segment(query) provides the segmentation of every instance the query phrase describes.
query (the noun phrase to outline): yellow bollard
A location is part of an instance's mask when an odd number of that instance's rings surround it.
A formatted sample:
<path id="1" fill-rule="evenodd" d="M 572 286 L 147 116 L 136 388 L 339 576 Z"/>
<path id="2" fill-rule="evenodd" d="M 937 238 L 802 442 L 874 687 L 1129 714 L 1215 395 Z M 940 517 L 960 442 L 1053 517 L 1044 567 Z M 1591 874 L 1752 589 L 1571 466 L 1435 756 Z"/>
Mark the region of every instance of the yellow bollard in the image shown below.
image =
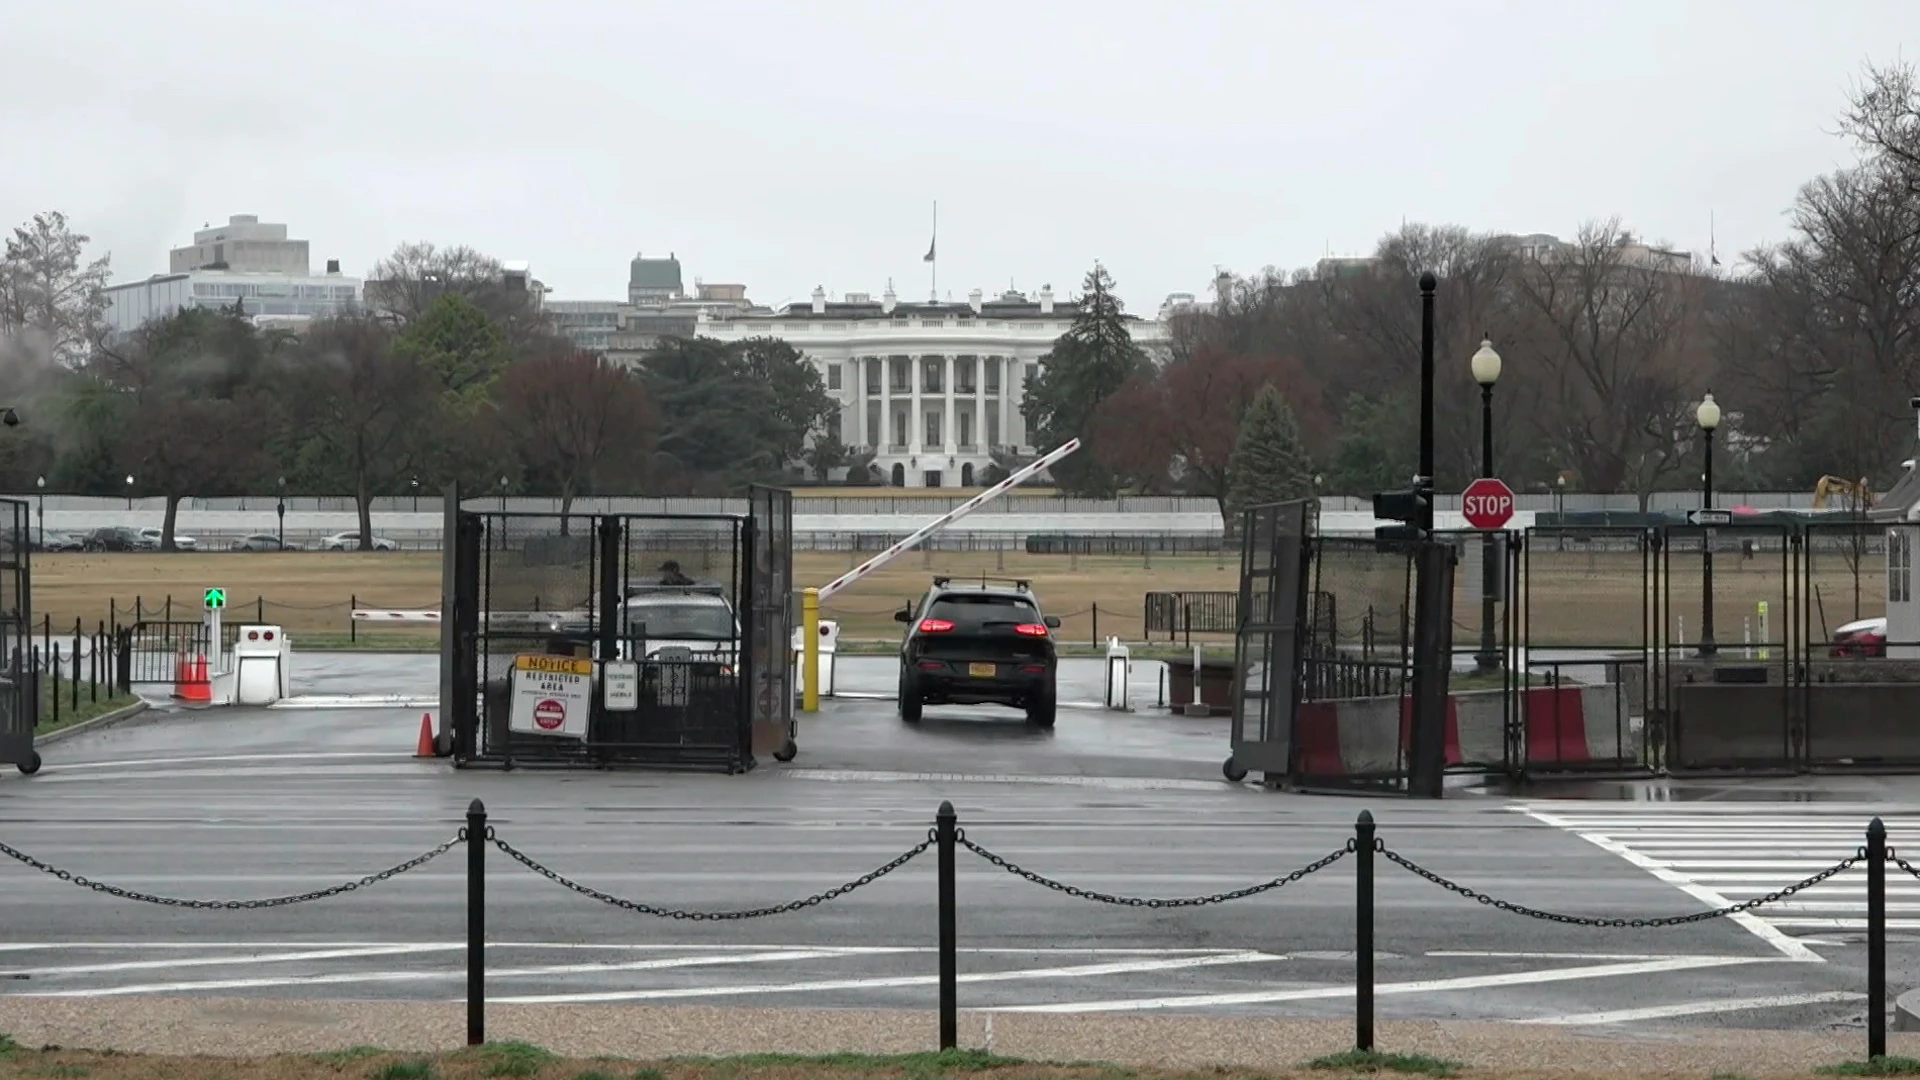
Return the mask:
<path id="1" fill-rule="evenodd" d="M 802 622 L 803 633 L 801 674 L 803 690 L 802 711 L 806 713 L 817 713 L 819 698 L 819 590 L 813 586 L 803 590 L 802 603 Z"/>

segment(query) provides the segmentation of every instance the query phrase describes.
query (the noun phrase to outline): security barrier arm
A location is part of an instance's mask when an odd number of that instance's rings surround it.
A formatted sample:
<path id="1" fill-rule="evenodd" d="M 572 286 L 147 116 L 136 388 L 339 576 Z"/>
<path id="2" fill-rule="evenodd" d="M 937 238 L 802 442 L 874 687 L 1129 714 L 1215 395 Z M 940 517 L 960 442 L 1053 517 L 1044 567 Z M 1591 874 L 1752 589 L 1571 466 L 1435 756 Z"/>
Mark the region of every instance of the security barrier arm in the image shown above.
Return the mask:
<path id="1" fill-rule="evenodd" d="M 877 555 L 823 586 L 804 590 L 802 598 L 802 662 L 803 682 L 802 711 L 816 712 L 818 704 L 818 627 L 820 603 L 865 575 L 888 563 L 920 542 L 1066 457 L 1081 447 L 1081 441 L 1076 437 L 1012 473 L 1008 477 L 927 524 Z"/>

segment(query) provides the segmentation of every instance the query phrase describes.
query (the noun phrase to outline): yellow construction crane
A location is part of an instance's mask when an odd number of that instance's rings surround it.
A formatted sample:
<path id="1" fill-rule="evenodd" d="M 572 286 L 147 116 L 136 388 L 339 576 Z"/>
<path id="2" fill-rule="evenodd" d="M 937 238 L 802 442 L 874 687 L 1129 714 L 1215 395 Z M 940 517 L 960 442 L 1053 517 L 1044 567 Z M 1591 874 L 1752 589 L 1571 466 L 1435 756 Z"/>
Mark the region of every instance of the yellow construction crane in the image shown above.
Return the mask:
<path id="1" fill-rule="evenodd" d="M 1862 511 L 1872 508 L 1875 504 L 1874 492 L 1865 478 L 1856 481 L 1827 475 L 1819 478 L 1815 484 L 1812 505 L 1813 510 L 1825 509 L 1830 498 L 1838 494 L 1843 500 L 1843 509 Z"/>

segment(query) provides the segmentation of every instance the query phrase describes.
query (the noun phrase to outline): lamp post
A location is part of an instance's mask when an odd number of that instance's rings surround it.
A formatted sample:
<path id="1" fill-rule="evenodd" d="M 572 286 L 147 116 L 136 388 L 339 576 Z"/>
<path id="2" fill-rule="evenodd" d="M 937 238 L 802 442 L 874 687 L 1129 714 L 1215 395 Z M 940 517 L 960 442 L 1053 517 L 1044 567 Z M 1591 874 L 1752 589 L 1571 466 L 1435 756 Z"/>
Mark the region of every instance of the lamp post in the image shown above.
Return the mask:
<path id="1" fill-rule="evenodd" d="M 286 508 L 285 504 L 286 478 L 282 476 L 277 479 L 278 494 L 276 508 L 278 522 L 277 539 L 277 544 L 280 549 L 285 550 L 285 524 Z"/>
<path id="2" fill-rule="evenodd" d="M 1432 501 L 1434 482 L 1434 386 L 1435 376 L 1434 339 L 1436 276 L 1430 271 L 1424 271 L 1419 280 L 1421 307 L 1421 368 L 1419 434 L 1418 438 L 1419 468 L 1414 484 L 1420 507 L 1414 524 L 1423 540 L 1429 538 L 1433 527 Z"/>
<path id="3" fill-rule="evenodd" d="M 507 495 L 509 484 L 509 479 L 504 475 L 499 479 L 500 497 L 500 510 L 503 515 L 506 511 L 507 507 Z"/>
<path id="4" fill-rule="evenodd" d="M 135 482 L 135 478 L 130 474 L 125 477 L 125 485 L 127 497 L 127 508 L 130 512 L 133 508 L 133 490 Z"/>
<path id="5" fill-rule="evenodd" d="M 1565 551 L 1565 537 L 1564 502 L 1566 482 L 1565 474 L 1558 474 L 1555 480 L 1555 502 L 1557 541 L 1556 548 L 1561 551 Z"/>
<path id="6" fill-rule="evenodd" d="M 419 500 L 420 480 L 416 474 L 410 480 L 410 484 L 412 499 L 412 512 L 417 513 L 419 509 L 418 500 Z"/>
<path id="7" fill-rule="evenodd" d="M 1496 538 L 1490 534 L 1482 537 L 1482 582 L 1480 648 L 1476 658 L 1476 669 L 1484 674 L 1499 667 L 1500 655 L 1495 629 L 1497 592 L 1495 578 L 1499 571 Z M 1484 337 L 1480 347 L 1471 358 L 1471 372 L 1480 387 L 1482 411 L 1482 477 L 1494 477 L 1493 448 L 1493 419 L 1492 404 L 1494 387 L 1501 373 L 1502 360 L 1489 339 Z"/>
<path id="8" fill-rule="evenodd" d="M 1702 434 L 1704 458 L 1702 509 L 1713 509 L 1713 435 L 1721 419 L 1721 410 L 1710 392 L 1705 394 L 1696 411 L 1696 420 Z M 1713 588 L 1713 529 L 1708 527 L 1703 534 L 1703 595 L 1702 630 L 1698 653 L 1703 657 L 1715 654 Z"/>
<path id="9" fill-rule="evenodd" d="M 41 550 L 45 551 L 45 497 L 46 479 L 43 475 L 37 477 L 36 484 L 38 490 L 39 546 Z"/>

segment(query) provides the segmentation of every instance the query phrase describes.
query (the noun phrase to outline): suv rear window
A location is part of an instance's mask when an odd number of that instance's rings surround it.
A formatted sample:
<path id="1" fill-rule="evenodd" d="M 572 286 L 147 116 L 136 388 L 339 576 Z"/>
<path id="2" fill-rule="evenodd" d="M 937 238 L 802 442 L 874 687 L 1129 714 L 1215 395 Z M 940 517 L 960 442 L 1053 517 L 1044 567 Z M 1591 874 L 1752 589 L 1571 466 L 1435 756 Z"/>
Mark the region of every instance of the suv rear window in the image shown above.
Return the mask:
<path id="1" fill-rule="evenodd" d="M 1021 597 L 992 595 L 946 594 L 937 598 L 928 610 L 926 617 L 952 622 L 959 631 L 981 629 L 991 624 L 1004 624 L 1011 625 L 1040 623 L 1041 618 L 1033 602 Z"/>

